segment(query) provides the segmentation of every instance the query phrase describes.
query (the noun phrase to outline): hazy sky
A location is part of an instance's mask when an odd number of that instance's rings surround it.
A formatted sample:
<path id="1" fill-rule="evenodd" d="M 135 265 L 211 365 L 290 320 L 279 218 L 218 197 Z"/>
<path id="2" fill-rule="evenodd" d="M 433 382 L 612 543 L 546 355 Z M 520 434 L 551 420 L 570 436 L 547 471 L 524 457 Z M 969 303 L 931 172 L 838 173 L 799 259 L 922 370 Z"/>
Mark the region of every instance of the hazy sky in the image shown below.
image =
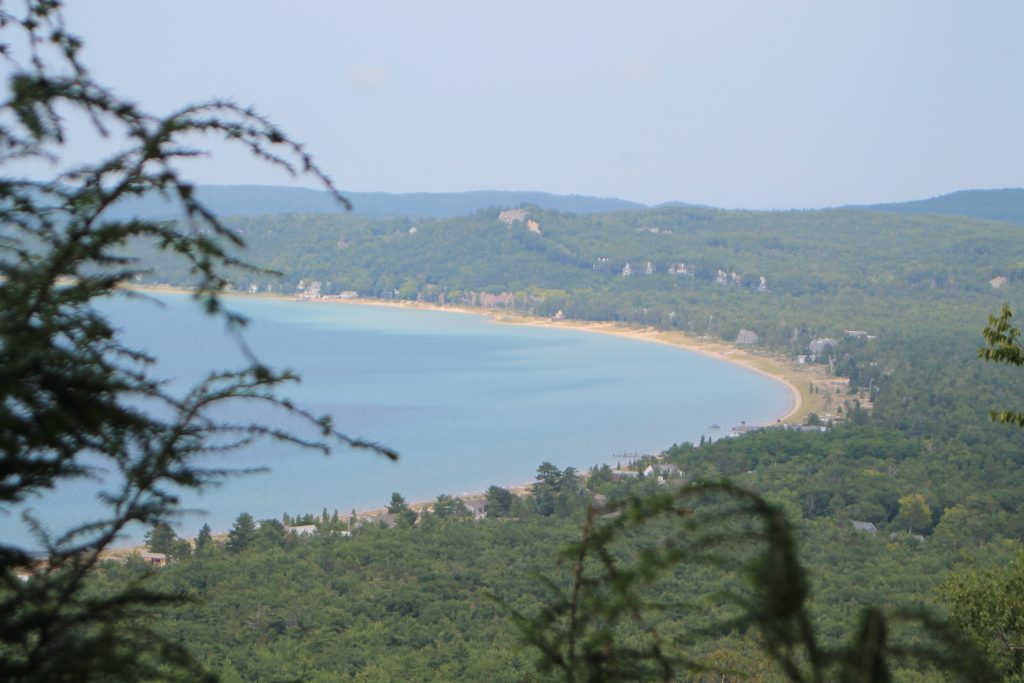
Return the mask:
<path id="1" fill-rule="evenodd" d="M 259 109 L 307 144 L 341 188 L 362 191 L 535 190 L 621 197 L 647 203 L 678 200 L 728 207 L 769 208 L 804 207 L 922 198 L 959 189 L 1024 186 L 1024 1 L 741 1 L 633 1 L 387 2 L 224 0 L 72 0 L 67 12 L 71 28 L 86 39 L 84 58 L 99 79 L 157 111 L 213 97 L 229 97 Z M 287 184 L 287 180 L 238 154 L 198 170 L 201 182 Z"/>

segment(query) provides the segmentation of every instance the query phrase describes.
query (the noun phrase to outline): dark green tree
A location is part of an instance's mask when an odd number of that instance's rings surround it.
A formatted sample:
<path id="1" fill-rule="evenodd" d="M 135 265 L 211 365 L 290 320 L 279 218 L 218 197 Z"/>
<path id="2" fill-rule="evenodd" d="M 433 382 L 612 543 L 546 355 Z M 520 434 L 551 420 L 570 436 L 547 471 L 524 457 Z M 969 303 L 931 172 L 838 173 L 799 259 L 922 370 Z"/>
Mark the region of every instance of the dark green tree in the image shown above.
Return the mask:
<path id="1" fill-rule="evenodd" d="M 418 513 L 413 508 L 406 506 L 396 513 L 396 525 L 400 528 L 410 528 L 415 525 L 419 517 Z"/>
<path id="2" fill-rule="evenodd" d="M 563 470 L 558 485 L 558 489 L 560 493 L 571 494 L 575 494 L 580 491 L 581 483 L 581 479 L 576 469 L 570 466 Z"/>
<path id="3" fill-rule="evenodd" d="M 165 522 L 159 522 L 152 527 L 145 535 L 146 548 L 151 552 L 168 554 L 169 555 L 173 554 L 176 545 L 179 539 L 176 533 L 170 525 Z"/>
<path id="4" fill-rule="evenodd" d="M 179 537 L 175 542 L 173 546 L 172 551 L 169 555 L 169 558 L 173 560 L 181 560 L 190 558 L 193 554 L 193 548 L 192 544 L 188 539 Z"/>
<path id="5" fill-rule="evenodd" d="M 462 499 L 445 494 L 440 494 L 433 505 L 433 510 L 434 514 L 441 518 L 456 517 L 466 517 L 469 513 Z"/>
<path id="6" fill-rule="evenodd" d="M 536 481 L 540 484 L 548 486 L 557 492 L 558 491 L 563 477 L 563 473 L 558 467 L 547 461 L 543 461 L 538 467 L 535 477 Z"/>
<path id="7" fill-rule="evenodd" d="M 192 554 L 192 546 L 188 539 L 180 538 L 169 524 L 162 522 L 157 522 L 145 536 L 147 549 L 152 552 L 165 554 L 171 560 L 180 560 L 189 558 Z"/>
<path id="8" fill-rule="evenodd" d="M 487 511 L 488 517 L 505 517 L 511 514 L 514 496 L 508 489 L 492 485 L 485 492 Z"/>
<path id="9" fill-rule="evenodd" d="M 225 547 L 229 552 L 236 553 L 242 552 L 250 546 L 255 541 L 257 528 L 253 517 L 248 513 L 241 513 L 236 519 L 228 535 L 228 539 Z"/>
<path id="10" fill-rule="evenodd" d="M 212 531 L 208 524 L 204 524 L 198 533 L 195 540 L 194 554 L 197 556 L 204 556 L 211 552 L 214 546 L 214 542 L 212 536 Z"/>
<path id="11" fill-rule="evenodd" d="M 586 484 L 587 489 L 591 491 L 597 490 L 600 485 L 612 482 L 612 471 L 610 466 L 604 465 L 591 467 L 588 473 Z"/>
<path id="12" fill-rule="evenodd" d="M 399 513 L 409 508 L 407 501 L 399 492 L 393 492 L 389 502 L 386 507 L 387 512 L 391 514 Z"/>
<path id="13" fill-rule="evenodd" d="M 259 521 L 252 539 L 253 544 L 265 547 L 283 547 L 287 536 L 286 530 L 281 522 L 275 519 L 267 519 Z"/>
<path id="14" fill-rule="evenodd" d="M 581 480 L 574 467 L 568 467 L 563 471 L 549 462 L 544 461 L 538 468 L 534 483 L 531 488 L 531 499 L 534 511 L 543 516 L 548 516 L 558 514 L 565 515 L 572 511 L 582 492 Z"/>
<path id="15" fill-rule="evenodd" d="M 545 461 L 539 466 L 535 477 L 536 481 L 531 487 L 531 500 L 535 511 L 542 516 L 554 515 L 559 510 L 559 493 L 561 489 L 563 478 L 563 472 L 550 462 Z"/>

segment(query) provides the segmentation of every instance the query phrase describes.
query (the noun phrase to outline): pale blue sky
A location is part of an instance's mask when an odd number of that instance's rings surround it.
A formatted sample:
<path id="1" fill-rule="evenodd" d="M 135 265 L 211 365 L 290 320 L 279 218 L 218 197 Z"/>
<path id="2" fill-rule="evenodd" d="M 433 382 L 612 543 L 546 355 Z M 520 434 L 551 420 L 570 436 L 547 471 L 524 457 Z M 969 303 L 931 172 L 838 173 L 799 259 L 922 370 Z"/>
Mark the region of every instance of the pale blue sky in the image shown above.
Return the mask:
<path id="1" fill-rule="evenodd" d="M 789 208 L 922 198 L 959 189 L 1024 186 L 1024 39 L 1024 1 L 693 2 L 521 1 L 347 2 L 315 0 L 287 3 L 261 0 L 72 0 L 68 9 L 69 26 L 86 39 L 85 59 L 99 79 L 157 111 L 219 95 L 254 105 L 307 144 L 341 188 L 362 191 L 535 190 L 620 197 L 648 203 L 677 200 L 727 207 Z M 202 182 L 287 184 L 286 180 L 236 153 L 196 170 Z"/>

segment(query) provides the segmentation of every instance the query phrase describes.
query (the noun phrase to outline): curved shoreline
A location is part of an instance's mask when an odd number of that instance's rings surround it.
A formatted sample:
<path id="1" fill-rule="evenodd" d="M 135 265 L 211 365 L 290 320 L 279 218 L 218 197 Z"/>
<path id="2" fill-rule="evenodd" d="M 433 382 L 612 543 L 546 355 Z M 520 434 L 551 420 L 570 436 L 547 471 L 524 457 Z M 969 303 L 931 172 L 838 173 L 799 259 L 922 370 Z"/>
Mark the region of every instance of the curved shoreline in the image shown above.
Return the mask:
<path id="1" fill-rule="evenodd" d="M 502 310 L 453 305 L 441 305 L 421 302 L 388 300 L 360 297 L 347 299 L 335 298 L 303 299 L 276 293 L 259 293 L 223 292 L 223 296 L 261 298 L 307 304 L 332 304 L 376 306 L 467 314 L 482 316 L 497 324 L 502 324 L 561 329 L 603 334 L 670 346 L 736 365 L 781 383 L 788 390 L 790 404 L 783 414 L 759 426 L 784 423 L 799 423 L 811 410 L 804 394 L 794 382 L 796 370 L 788 370 L 785 360 L 773 355 L 753 353 L 725 342 L 696 337 L 677 331 L 667 331 L 621 323 L 575 320 L 558 320 Z M 192 290 L 168 285 L 141 285 L 128 287 L 133 290 L 183 294 L 190 294 Z"/>
<path id="2" fill-rule="evenodd" d="M 802 412 L 803 402 L 801 393 L 791 380 L 779 373 L 774 373 L 756 364 L 752 355 L 730 346 L 728 351 L 715 349 L 712 343 L 697 340 L 680 332 L 659 330 L 652 327 L 645 328 L 610 322 L 605 323 L 582 321 L 561 321 L 526 317 L 522 320 L 506 320 L 497 315 L 491 315 L 491 319 L 497 323 L 546 328 L 568 329 L 576 331 L 604 334 L 674 347 L 738 366 L 783 384 L 789 392 L 790 404 L 786 412 L 775 419 L 774 423 L 786 423 Z"/>
<path id="3" fill-rule="evenodd" d="M 604 334 L 675 347 L 738 366 L 779 382 L 788 389 L 789 405 L 785 413 L 764 425 L 800 422 L 813 407 L 795 383 L 795 375 L 801 375 L 801 379 L 807 379 L 809 372 L 797 370 L 778 356 L 755 353 L 721 341 L 699 338 L 679 332 L 608 322 L 550 319 L 507 311 L 463 306 L 444 306 L 420 302 L 385 300 L 365 298 L 341 299 L 300 299 L 282 294 L 225 292 L 224 296 L 260 298 L 304 304 L 333 303 L 352 305 L 375 306 L 467 314 L 485 317 L 492 323 Z M 185 295 L 193 293 L 188 289 L 163 285 L 125 287 L 141 293 L 152 292 Z M 145 551 L 145 546 L 134 543 L 110 548 L 105 555 L 115 557 Z M 358 517 L 363 518 L 382 511 L 378 509 L 364 509 L 357 512 Z M 411 506 L 418 509 L 429 507 L 434 501 L 412 501 Z M 528 489 L 532 481 L 506 487 L 520 491 Z M 482 492 L 462 492 L 458 496 L 482 495 Z M 215 536 L 222 536 L 227 532 L 217 531 Z"/>

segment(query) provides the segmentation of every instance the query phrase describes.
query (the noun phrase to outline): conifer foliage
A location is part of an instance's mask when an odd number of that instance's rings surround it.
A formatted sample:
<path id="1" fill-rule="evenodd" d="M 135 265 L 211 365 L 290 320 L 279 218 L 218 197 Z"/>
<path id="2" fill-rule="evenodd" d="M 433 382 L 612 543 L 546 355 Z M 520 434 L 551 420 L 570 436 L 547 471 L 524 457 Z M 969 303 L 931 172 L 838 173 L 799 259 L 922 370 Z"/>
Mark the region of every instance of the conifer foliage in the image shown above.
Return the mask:
<path id="1" fill-rule="evenodd" d="M 122 624 L 150 604 L 170 599 L 132 583 L 112 597 L 91 596 L 84 586 L 103 553 L 131 525 L 157 526 L 174 516 L 181 490 L 202 488 L 225 477 L 226 471 L 197 465 L 197 459 L 240 447 L 265 436 L 325 451 L 335 444 L 364 447 L 393 458 L 389 450 L 343 436 L 326 417 L 314 417 L 277 396 L 277 388 L 294 377 L 262 366 L 239 344 L 251 365 L 242 371 L 213 373 L 188 392 L 174 392 L 152 377 L 153 357 L 123 344 L 118 332 L 93 304 L 102 297 L 131 295 L 122 287 L 146 271 L 146 265 L 123 256 L 123 249 L 142 240 L 179 259 L 193 275 L 194 298 L 208 314 L 221 316 L 236 337 L 246 321 L 224 309 L 219 297 L 226 268 L 247 269 L 232 254 L 242 244 L 195 195 L 178 164 L 205 152 L 192 144 L 206 136 L 241 145 L 255 157 L 290 174 L 310 174 L 347 205 L 304 149 L 257 112 L 224 100 L 186 106 L 165 116 L 154 115 L 99 84 L 80 61 L 82 42 L 66 29 L 58 0 L 28 0 L 22 5 L 0 1 L 0 53 L 9 75 L 5 97 L 0 104 L 0 512 L 10 519 L 37 495 L 67 480 L 93 477 L 105 514 L 66 529 L 51 529 L 23 514 L 37 541 L 28 548 L 0 540 L 0 680 L 136 680 L 174 675 L 193 680 L 199 673 L 179 645 L 162 640 L 140 623 L 127 630 Z M 284 432 L 263 424 L 224 423 L 210 414 L 221 403 L 241 400 L 268 403 L 307 420 L 308 434 Z M 176 223 L 106 217 L 119 200 L 148 193 L 155 193 L 179 204 L 183 219 Z M 67 120 L 84 120 L 117 151 L 94 163 L 70 167 L 61 157 L 73 132 Z M 14 167 L 24 160 L 52 160 L 57 175 L 44 181 L 21 178 Z"/>

